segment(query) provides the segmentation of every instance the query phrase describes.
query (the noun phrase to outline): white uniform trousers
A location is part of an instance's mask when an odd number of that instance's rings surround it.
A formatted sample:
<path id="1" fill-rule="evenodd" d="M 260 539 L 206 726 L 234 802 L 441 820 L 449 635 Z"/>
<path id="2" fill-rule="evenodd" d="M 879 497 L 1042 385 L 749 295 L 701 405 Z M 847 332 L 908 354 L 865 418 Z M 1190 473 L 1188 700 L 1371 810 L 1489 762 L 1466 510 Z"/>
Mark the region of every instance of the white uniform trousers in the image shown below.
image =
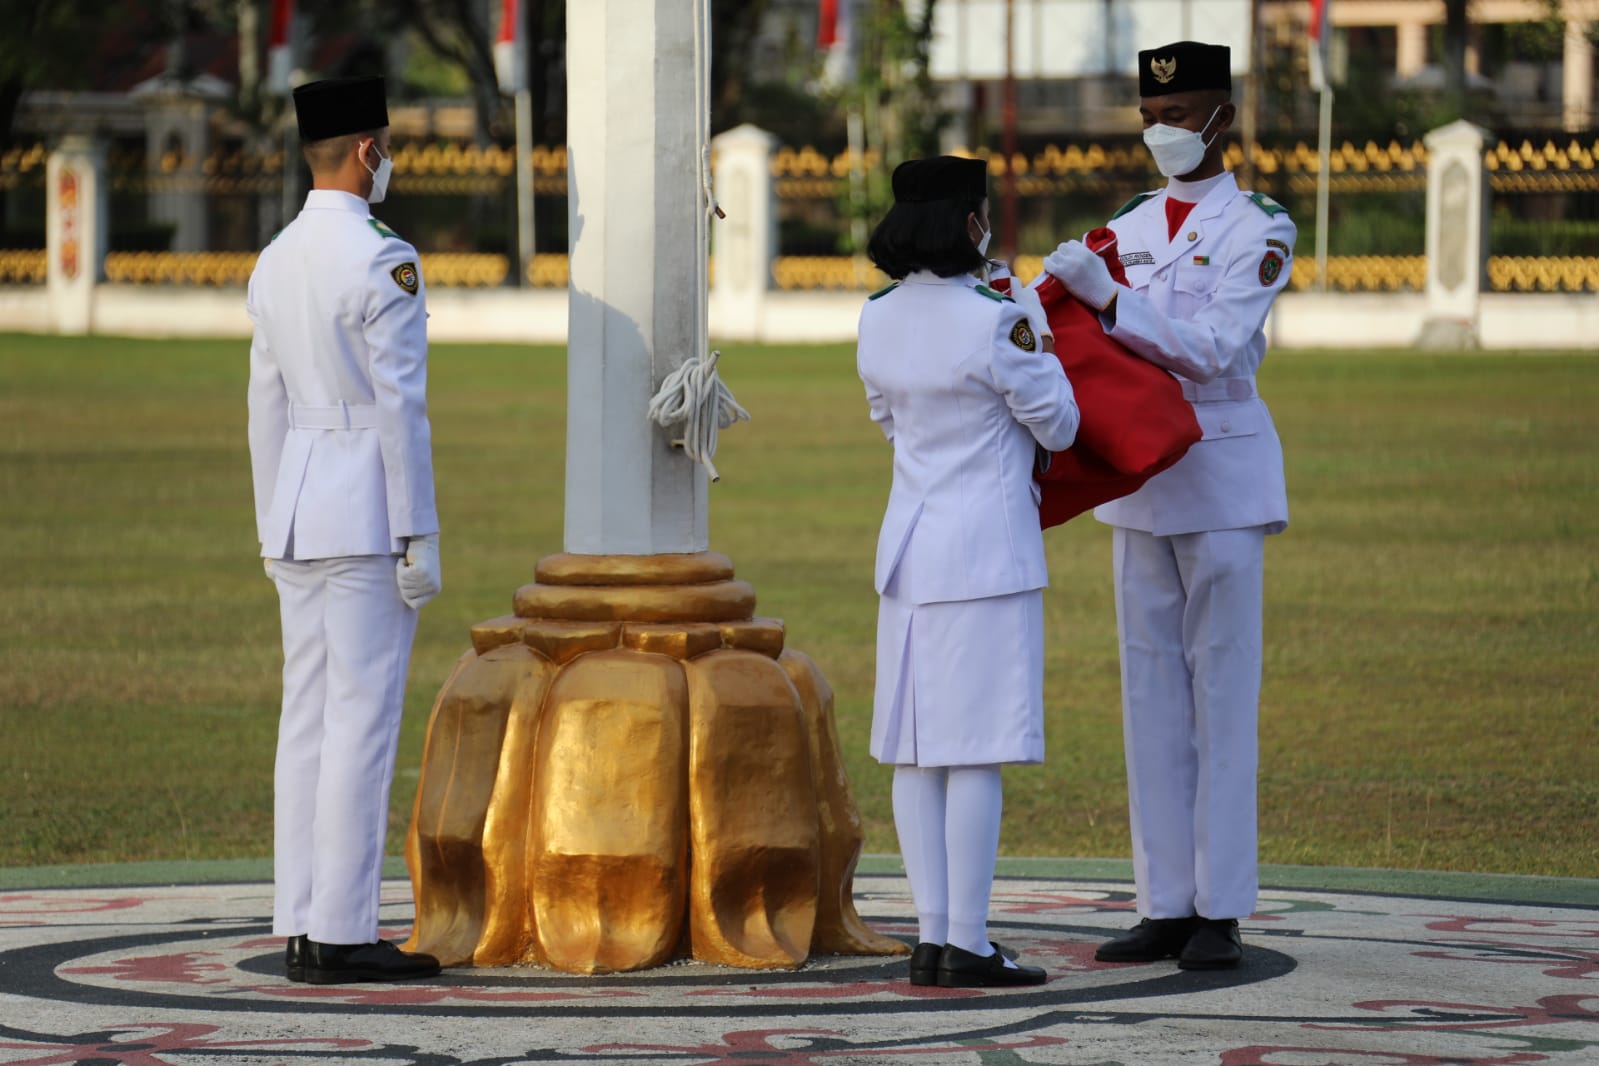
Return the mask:
<path id="1" fill-rule="evenodd" d="M 304 562 L 274 560 L 273 569 L 280 600 L 284 654 L 283 699 L 275 773 L 274 934 L 337 944 L 371 943 L 377 939 L 381 874 L 388 815 L 388 803 L 409 660 L 418 614 L 400 599 L 395 579 L 395 556 L 360 556 Z"/>
<path id="2" fill-rule="evenodd" d="M 1244 918 L 1253 913 L 1258 893 L 1256 784 L 1258 700 L 1261 676 L 1264 533 L 1263 527 L 1160 536 L 1116 526 L 1114 530 L 1114 578 L 1123 693 L 1124 733 L 1138 912 L 1146 917 Z"/>

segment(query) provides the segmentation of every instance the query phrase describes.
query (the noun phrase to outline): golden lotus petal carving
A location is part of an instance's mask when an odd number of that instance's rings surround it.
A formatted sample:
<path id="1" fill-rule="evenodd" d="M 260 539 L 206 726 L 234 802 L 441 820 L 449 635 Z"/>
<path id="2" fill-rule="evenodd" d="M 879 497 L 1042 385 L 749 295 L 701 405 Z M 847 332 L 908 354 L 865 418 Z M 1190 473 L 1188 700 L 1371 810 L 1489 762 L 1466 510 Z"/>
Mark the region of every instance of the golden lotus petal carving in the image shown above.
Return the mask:
<path id="1" fill-rule="evenodd" d="M 781 620 L 753 617 L 754 593 L 722 555 L 705 554 L 651 557 L 553 556 L 540 562 L 536 582 L 516 592 L 516 614 L 480 623 L 433 707 L 406 853 L 418 911 L 408 949 L 435 953 L 446 965 L 538 964 L 580 973 L 634 970 L 660 964 L 685 951 L 702 960 L 752 968 L 795 968 L 812 953 L 903 954 L 906 946 L 871 930 L 855 911 L 851 887 L 863 834 L 838 749 L 831 688 L 812 660 L 785 646 Z"/>

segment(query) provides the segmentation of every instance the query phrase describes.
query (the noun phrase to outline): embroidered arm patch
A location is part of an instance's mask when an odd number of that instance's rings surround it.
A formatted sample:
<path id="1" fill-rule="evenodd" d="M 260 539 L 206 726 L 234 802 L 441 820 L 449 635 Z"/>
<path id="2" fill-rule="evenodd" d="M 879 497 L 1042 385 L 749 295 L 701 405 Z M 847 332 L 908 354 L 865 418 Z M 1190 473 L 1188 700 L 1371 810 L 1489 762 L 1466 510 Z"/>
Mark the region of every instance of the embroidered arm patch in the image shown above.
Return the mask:
<path id="1" fill-rule="evenodd" d="M 395 267 L 391 271 L 391 276 L 399 287 L 410 295 L 415 296 L 419 287 L 419 276 L 416 263 L 408 261 Z"/>
<path id="2" fill-rule="evenodd" d="M 1265 254 L 1259 266 L 1259 278 L 1261 285 L 1268 287 L 1274 283 L 1281 273 L 1284 262 L 1284 258 L 1274 250 L 1269 249 Z"/>
<path id="3" fill-rule="evenodd" d="M 1009 339 L 1015 346 L 1024 351 L 1033 352 L 1037 350 L 1037 339 L 1028 321 L 1024 318 L 1018 321 L 1013 327 L 1009 335 Z"/>

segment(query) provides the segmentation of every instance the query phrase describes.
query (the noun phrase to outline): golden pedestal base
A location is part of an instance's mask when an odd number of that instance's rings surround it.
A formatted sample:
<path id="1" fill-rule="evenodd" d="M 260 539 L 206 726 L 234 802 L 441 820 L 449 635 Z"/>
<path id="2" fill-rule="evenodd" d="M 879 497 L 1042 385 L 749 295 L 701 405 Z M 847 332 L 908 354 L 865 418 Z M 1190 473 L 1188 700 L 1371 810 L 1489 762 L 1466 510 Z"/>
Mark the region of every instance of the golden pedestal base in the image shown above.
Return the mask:
<path id="1" fill-rule="evenodd" d="M 839 755 L 829 684 L 808 656 L 785 648 L 781 620 L 753 618 L 754 592 L 720 553 L 682 555 L 546 557 L 514 599 L 516 614 L 480 624 L 433 706 L 406 853 L 416 905 L 416 925 L 406 949 L 430 952 L 447 965 L 536 963 L 580 974 L 641 969 L 689 952 L 698 960 L 755 968 L 793 968 L 812 953 L 903 954 L 906 947 L 869 929 L 854 910 L 851 885 L 863 834 Z"/>

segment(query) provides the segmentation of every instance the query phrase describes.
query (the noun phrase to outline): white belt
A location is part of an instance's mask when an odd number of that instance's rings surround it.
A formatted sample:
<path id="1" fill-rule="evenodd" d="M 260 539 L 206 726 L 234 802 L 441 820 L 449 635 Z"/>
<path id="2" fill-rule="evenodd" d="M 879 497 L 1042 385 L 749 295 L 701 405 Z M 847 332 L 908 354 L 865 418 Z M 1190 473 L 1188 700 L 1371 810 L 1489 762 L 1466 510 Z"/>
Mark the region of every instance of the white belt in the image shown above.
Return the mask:
<path id="1" fill-rule="evenodd" d="M 378 424 L 378 407 L 372 404 L 352 405 L 342 403 L 332 406 L 316 406 L 291 403 L 289 409 L 289 424 L 293 428 L 336 430 L 376 428 Z"/>
<path id="2" fill-rule="evenodd" d="M 1202 384 L 1179 378 L 1184 398 L 1192 403 L 1241 401 L 1249 399 L 1256 395 L 1254 379 L 1249 378 L 1225 378 Z"/>

